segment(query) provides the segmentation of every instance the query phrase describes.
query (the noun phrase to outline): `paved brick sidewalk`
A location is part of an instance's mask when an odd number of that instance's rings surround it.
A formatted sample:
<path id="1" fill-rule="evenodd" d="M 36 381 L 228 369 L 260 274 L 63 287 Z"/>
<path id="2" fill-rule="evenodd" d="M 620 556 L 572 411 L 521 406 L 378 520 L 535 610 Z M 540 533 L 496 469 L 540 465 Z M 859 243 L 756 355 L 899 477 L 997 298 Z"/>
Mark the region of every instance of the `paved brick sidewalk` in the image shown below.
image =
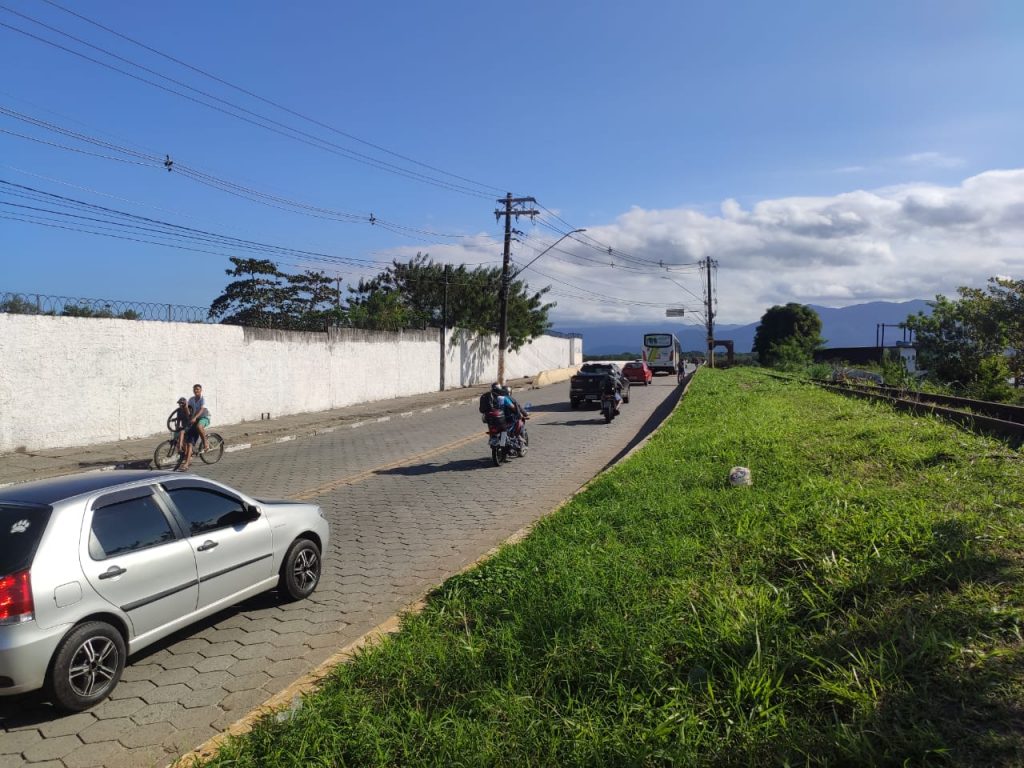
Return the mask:
<path id="1" fill-rule="evenodd" d="M 244 450 L 256 446 L 330 432 L 334 430 L 359 426 L 368 421 L 382 420 L 434 407 L 476 400 L 488 385 L 469 387 L 365 403 L 332 410 L 275 417 L 264 421 L 253 421 L 227 425 L 214 424 L 212 428 L 224 437 L 228 451 Z M 77 447 L 0 454 L 0 487 L 8 484 L 98 469 L 141 468 L 149 466 L 156 446 L 170 435 L 166 432 L 156 432 L 148 437 Z M 513 391 L 531 387 L 532 377 L 509 381 Z"/>

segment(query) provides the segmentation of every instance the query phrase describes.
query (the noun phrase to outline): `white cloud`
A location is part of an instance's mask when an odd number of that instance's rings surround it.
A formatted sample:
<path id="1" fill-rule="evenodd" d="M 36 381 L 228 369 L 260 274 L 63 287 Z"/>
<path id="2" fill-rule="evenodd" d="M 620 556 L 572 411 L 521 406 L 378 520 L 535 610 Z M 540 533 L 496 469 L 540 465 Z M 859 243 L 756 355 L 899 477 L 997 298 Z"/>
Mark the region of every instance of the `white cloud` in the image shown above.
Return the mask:
<path id="1" fill-rule="evenodd" d="M 931 168 L 953 168 L 962 166 L 964 163 L 964 159 L 946 155 L 940 152 L 931 151 L 912 153 L 898 159 L 903 165 Z"/>
<path id="2" fill-rule="evenodd" d="M 647 262 L 641 270 L 627 259 L 566 240 L 525 273 L 534 289 L 551 284 L 558 306 L 553 315 L 562 327 L 598 321 L 645 322 L 663 318 L 666 305 L 700 308 L 704 282 L 695 265 L 665 272 L 655 266 L 659 260 L 667 264 L 695 263 L 709 255 L 717 261 L 718 322 L 754 323 L 769 306 L 794 301 L 835 307 L 878 300 L 897 301 L 954 294 L 958 285 L 982 286 L 993 275 L 1024 277 L 1024 169 L 991 171 L 968 178 L 956 186 L 910 184 L 874 190 L 857 190 L 827 197 L 794 197 L 763 200 L 746 210 L 732 198 L 722 202 L 720 216 L 688 209 L 648 210 L 634 207 L 606 225 L 587 224 L 587 237 Z M 440 251 L 431 249 L 431 256 L 456 261 L 500 263 L 500 243 L 485 236 L 468 248 L 452 246 Z M 515 259 L 522 265 L 555 238 L 539 227 L 527 233 L 530 239 L 517 245 Z M 623 301 L 600 300 L 594 293 Z"/>

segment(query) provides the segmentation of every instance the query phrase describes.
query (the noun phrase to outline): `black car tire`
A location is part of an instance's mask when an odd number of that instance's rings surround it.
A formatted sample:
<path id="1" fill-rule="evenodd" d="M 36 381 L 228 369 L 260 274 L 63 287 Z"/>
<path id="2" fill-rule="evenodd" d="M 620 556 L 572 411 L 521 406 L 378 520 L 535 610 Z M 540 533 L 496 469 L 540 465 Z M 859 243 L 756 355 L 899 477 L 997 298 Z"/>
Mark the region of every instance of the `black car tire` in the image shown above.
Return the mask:
<path id="1" fill-rule="evenodd" d="M 287 600 L 296 601 L 308 597 L 316 588 L 321 578 L 322 562 L 321 552 L 316 543 L 307 538 L 300 538 L 293 542 L 286 555 L 280 571 L 280 591 Z"/>
<path id="2" fill-rule="evenodd" d="M 571 399 L 570 402 L 571 407 L 575 409 L 579 408 L 580 404 L 580 401 L 576 399 Z"/>
<path id="3" fill-rule="evenodd" d="M 119 682 L 126 660 L 126 648 L 123 636 L 112 625 L 99 621 L 91 621 L 75 627 L 61 642 L 52 660 L 46 686 L 49 696 L 57 707 L 66 712 L 80 712 L 93 706 L 109 696 Z"/>

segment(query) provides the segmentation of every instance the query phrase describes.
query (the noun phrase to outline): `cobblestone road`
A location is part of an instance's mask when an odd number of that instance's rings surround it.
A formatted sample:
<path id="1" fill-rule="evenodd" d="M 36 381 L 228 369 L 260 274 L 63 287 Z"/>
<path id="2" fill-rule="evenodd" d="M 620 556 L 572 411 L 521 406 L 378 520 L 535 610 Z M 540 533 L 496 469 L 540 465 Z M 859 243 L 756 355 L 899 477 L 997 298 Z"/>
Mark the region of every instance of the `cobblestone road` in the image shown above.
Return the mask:
<path id="1" fill-rule="evenodd" d="M 270 592 L 209 618 L 132 657 L 121 682 L 109 700 L 84 713 L 62 717 L 35 696 L 0 700 L 0 768 L 25 765 L 70 768 L 164 766 L 227 728 L 263 702 L 509 536 L 550 511 L 649 432 L 668 414 L 678 395 L 674 379 L 659 378 L 649 387 L 632 387 L 632 401 L 615 421 L 606 426 L 595 409 L 572 410 L 567 403 L 568 382 L 516 395 L 534 406 L 529 426 L 531 445 L 528 455 L 498 469 L 492 466 L 476 407 L 466 403 L 397 415 L 320 435 L 229 454 L 220 464 L 198 470 L 261 498 L 312 498 L 326 510 L 333 530 L 321 585 L 309 600 L 284 605 Z"/>

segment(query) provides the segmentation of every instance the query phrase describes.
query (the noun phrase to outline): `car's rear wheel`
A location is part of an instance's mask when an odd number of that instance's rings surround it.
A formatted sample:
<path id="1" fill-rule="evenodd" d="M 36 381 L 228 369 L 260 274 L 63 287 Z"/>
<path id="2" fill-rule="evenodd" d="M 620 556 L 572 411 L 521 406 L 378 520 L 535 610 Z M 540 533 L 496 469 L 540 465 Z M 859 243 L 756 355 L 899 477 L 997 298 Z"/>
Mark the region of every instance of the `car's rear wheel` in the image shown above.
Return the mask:
<path id="1" fill-rule="evenodd" d="M 306 598 L 315 590 L 320 580 L 322 567 L 321 553 L 319 547 L 311 539 L 301 538 L 293 542 L 286 555 L 280 574 L 280 590 L 287 599 L 293 601 Z"/>
<path id="2" fill-rule="evenodd" d="M 576 399 L 571 399 L 570 402 L 571 407 L 575 409 L 580 407 L 580 401 Z"/>
<path id="3" fill-rule="evenodd" d="M 62 641 L 53 659 L 47 686 L 50 697 L 58 708 L 67 712 L 78 712 L 89 708 L 106 698 L 116 686 L 122 674 L 126 658 L 125 642 L 119 631 L 105 622 L 91 621 L 74 628 Z"/>

